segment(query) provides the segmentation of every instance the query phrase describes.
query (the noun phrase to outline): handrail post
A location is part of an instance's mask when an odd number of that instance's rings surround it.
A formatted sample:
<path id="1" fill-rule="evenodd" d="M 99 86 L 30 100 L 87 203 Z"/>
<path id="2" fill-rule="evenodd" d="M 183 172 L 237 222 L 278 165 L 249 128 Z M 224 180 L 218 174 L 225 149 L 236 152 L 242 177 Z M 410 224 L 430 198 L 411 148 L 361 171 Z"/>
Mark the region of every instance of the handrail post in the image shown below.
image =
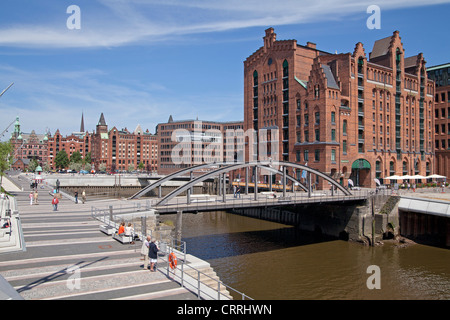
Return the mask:
<path id="1" fill-rule="evenodd" d="M 200 286 L 200 282 L 201 284 L 200 279 L 200 271 L 197 271 L 198 281 L 198 299 L 201 299 L 200 291 L 201 293 Z"/>

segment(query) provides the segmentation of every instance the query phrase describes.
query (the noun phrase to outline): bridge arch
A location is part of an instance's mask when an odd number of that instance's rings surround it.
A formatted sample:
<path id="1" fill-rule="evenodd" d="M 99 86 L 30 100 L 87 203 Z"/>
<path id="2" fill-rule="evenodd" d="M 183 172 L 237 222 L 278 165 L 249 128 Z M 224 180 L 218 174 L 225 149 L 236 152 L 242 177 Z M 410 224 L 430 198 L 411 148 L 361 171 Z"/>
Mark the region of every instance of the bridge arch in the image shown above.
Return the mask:
<path id="1" fill-rule="evenodd" d="M 219 166 L 228 165 L 227 163 L 206 163 L 208 164 L 204 164 L 192 166 L 175 172 L 164 177 L 145 187 L 130 197 L 129 199 L 132 199 L 139 198 L 144 195 L 156 188 L 160 186 L 164 183 L 169 181 L 179 176 L 198 170 L 215 166 Z"/>
<path id="2" fill-rule="evenodd" d="M 246 163 L 241 163 L 229 165 L 215 170 L 205 174 L 192 180 L 184 185 L 172 191 L 156 204 L 156 206 L 163 205 L 167 204 L 169 200 L 177 196 L 183 192 L 188 190 L 196 184 L 202 182 L 210 177 L 236 170 L 248 167 L 255 167 L 263 168 L 267 170 L 273 169 L 267 165 L 264 165 L 258 162 L 248 162 Z M 307 166 L 302 165 L 289 162 L 278 162 L 278 166 L 290 167 L 299 169 L 304 170 L 309 173 L 315 174 L 328 181 L 333 186 L 341 190 L 346 196 L 351 195 L 351 193 L 341 185 L 329 176 L 319 171 L 314 169 Z M 289 179 L 287 174 L 285 177 Z M 291 177 L 293 179 L 297 182 L 297 180 Z"/>

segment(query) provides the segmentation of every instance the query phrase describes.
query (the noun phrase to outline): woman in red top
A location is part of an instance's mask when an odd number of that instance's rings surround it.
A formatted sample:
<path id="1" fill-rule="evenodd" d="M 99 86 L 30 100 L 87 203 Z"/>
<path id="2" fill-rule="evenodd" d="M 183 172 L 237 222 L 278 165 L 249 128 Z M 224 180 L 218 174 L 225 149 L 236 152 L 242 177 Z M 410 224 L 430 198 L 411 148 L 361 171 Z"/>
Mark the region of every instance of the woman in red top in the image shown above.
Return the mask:
<path id="1" fill-rule="evenodd" d="M 118 232 L 119 235 L 123 235 L 125 231 L 125 224 L 123 221 L 120 225 Z"/>
<path id="2" fill-rule="evenodd" d="M 54 208 L 53 211 L 57 211 L 57 208 L 59 201 L 58 199 L 55 195 L 52 200 L 52 204 Z"/>

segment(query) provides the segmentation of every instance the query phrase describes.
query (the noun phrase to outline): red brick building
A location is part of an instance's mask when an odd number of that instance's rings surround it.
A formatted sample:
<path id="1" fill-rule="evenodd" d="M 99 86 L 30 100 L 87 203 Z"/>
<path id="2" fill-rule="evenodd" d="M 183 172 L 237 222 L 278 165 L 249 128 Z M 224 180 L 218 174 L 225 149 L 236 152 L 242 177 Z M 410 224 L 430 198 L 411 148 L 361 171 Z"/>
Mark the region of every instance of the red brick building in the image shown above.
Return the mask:
<path id="1" fill-rule="evenodd" d="M 28 165 L 31 160 L 36 160 L 39 165 L 42 166 L 47 162 L 48 158 L 47 143 L 48 137 L 48 133 L 42 134 L 38 134 L 33 130 L 29 133 L 25 133 L 21 131 L 20 126 L 19 117 L 17 117 L 15 122 L 14 129 L 10 141 L 13 147 L 14 153 L 14 163 L 16 164 L 13 168 L 22 170 Z"/>
<path id="2" fill-rule="evenodd" d="M 161 123 L 157 125 L 157 135 L 159 140 L 158 169 L 158 173 L 165 175 L 193 165 L 216 162 L 240 160 L 243 160 L 243 121 L 238 121 L 222 122 L 191 120 L 184 120 L 176 121 L 170 116 L 167 123 Z"/>
<path id="3" fill-rule="evenodd" d="M 131 171 L 140 169 L 151 172 L 156 172 L 157 168 L 158 146 L 158 142 L 155 135 L 150 134 L 148 130 L 143 131 L 139 124 L 133 132 L 130 132 L 126 129 L 119 130 L 115 127 L 109 130 L 102 112 L 99 122 L 96 127 L 96 132 L 90 133 L 84 130 L 84 119 L 82 115 L 80 132 L 75 132 L 67 136 L 63 136 L 58 129 L 53 136 L 49 133 L 42 135 L 36 135 L 33 130 L 31 134 L 21 133 L 18 118 L 16 121 L 15 130 L 12 136 L 11 141 L 14 147 L 16 160 L 25 160 L 16 162 L 17 169 L 27 165 L 31 159 L 36 159 L 43 169 L 47 163 L 50 170 L 56 170 L 55 159 L 58 152 L 64 150 L 70 158 L 74 152 L 79 152 L 83 159 L 91 152 L 92 168 L 97 170 L 103 169 L 109 171 Z"/>
<path id="4" fill-rule="evenodd" d="M 345 185 L 350 177 L 356 186 L 375 187 L 375 178 L 382 179 L 390 175 L 417 174 L 426 175 L 434 171 L 434 132 L 433 102 L 434 82 L 428 79 L 422 54 L 406 57 L 398 30 L 390 36 L 375 42 L 369 56 L 360 41 L 350 53 L 332 54 L 316 48 L 316 44 L 309 42 L 305 45 L 298 44 L 296 40 L 277 40 L 273 28 L 268 28 L 263 39 L 265 44 L 244 61 L 244 129 L 265 129 L 275 135 L 278 130 L 279 150 L 271 150 L 271 156 L 280 160 L 306 164 L 328 174 Z M 252 151 L 247 146 L 246 153 L 247 159 L 254 159 L 258 153 L 257 149 Z M 319 184 L 318 188 L 329 188 Z"/>
<path id="5" fill-rule="evenodd" d="M 450 63 L 448 64 L 440 65 L 427 68 L 428 77 L 436 82 L 434 117 L 435 119 L 434 129 L 435 137 L 434 136 L 435 150 L 435 169 L 434 173 L 445 176 L 448 178 L 450 177 Z"/>
<path id="6" fill-rule="evenodd" d="M 97 171 L 103 166 L 107 171 L 130 171 L 137 170 L 141 168 L 146 171 L 152 172 L 156 172 L 157 168 L 158 150 L 158 142 L 156 136 L 149 133 L 148 129 L 144 132 L 139 124 L 133 132 L 129 132 L 127 128 L 119 130 L 115 127 L 109 130 L 104 117 L 103 112 L 96 127 L 96 131 L 90 136 L 91 142 L 91 157 Z"/>
<path id="7" fill-rule="evenodd" d="M 70 158 L 74 152 L 79 152 L 83 159 L 91 148 L 89 136 L 87 132 L 81 135 L 79 134 L 72 134 L 68 136 L 62 136 L 58 128 L 53 136 L 49 136 L 47 145 L 48 153 L 48 164 L 51 170 L 57 169 L 54 161 L 57 153 L 64 149 L 68 156 L 70 160 Z"/>

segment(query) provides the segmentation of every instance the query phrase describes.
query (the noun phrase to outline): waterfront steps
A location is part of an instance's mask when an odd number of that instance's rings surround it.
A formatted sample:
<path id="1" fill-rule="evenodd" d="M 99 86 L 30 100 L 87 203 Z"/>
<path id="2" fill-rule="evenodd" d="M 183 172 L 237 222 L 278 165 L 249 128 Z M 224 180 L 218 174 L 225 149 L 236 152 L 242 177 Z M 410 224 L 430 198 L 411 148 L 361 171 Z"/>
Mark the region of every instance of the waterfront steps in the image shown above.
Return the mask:
<path id="1" fill-rule="evenodd" d="M 159 264 L 157 273 L 144 270 L 140 254 L 140 247 L 142 243 L 138 241 L 135 245 L 128 244 L 124 245 L 99 231 L 100 222 L 90 217 L 90 203 L 76 204 L 64 198 L 60 200 L 58 211 L 53 211 L 50 194 L 47 189 L 39 189 L 39 205 L 30 205 L 28 197 L 29 191 L 29 181 L 22 181 L 25 192 L 15 192 L 26 246 L 26 252 L 4 252 L 0 247 L 0 273 L 24 299 L 92 299 L 96 300 L 113 299 L 158 299 L 183 300 L 198 299 L 197 295 L 180 286 L 165 275 L 165 264 Z"/>

